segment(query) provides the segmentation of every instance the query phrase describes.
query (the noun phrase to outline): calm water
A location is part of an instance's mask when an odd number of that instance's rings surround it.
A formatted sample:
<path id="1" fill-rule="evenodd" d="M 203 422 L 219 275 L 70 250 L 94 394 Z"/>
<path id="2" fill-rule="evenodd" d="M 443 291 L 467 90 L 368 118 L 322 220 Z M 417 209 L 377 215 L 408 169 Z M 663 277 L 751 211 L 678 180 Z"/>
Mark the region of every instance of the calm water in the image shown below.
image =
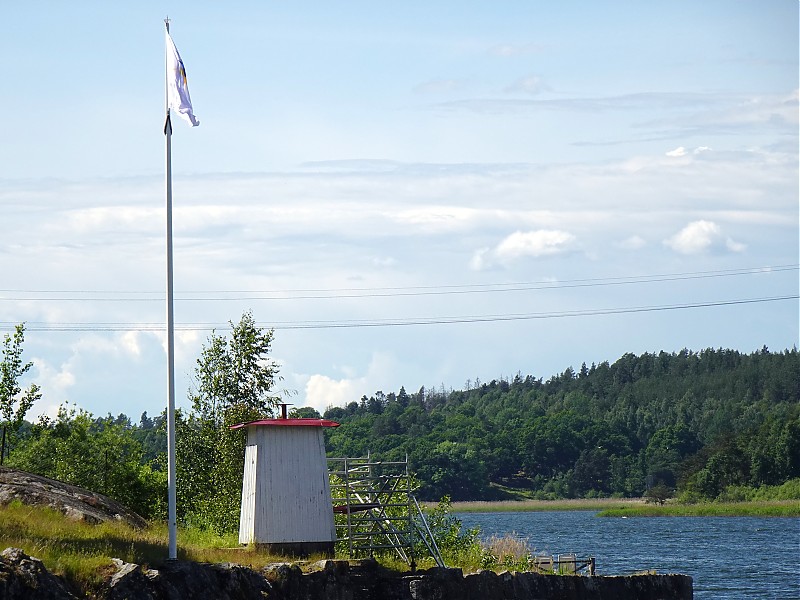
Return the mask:
<path id="1" fill-rule="evenodd" d="M 580 557 L 596 556 L 597 574 L 622 575 L 653 568 L 659 573 L 680 573 L 692 576 L 695 599 L 716 600 L 753 599 L 800 600 L 800 518 L 711 517 L 598 518 L 593 511 L 570 512 L 456 513 L 465 527 L 480 527 L 482 537 L 514 533 L 527 540 L 536 553 L 556 554 L 574 552 Z"/>

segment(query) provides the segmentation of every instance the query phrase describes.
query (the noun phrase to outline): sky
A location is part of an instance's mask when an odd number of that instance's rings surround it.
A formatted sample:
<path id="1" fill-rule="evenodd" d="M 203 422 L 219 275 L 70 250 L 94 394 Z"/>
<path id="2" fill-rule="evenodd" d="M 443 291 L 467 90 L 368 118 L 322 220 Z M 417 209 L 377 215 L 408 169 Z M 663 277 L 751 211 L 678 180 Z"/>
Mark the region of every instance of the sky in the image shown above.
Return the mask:
<path id="1" fill-rule="evenodd" d="M 34 363 L 22 383 L 41 385 L 42 395 L 28 419 L 71 405 L 96 414 L 158 415 L 166 407 L 165 256 L 164 18 L 182 56 L 199 128 L 175 120 L 172 147 L 177 406 L 188 407 L 197 358 L 212 331 L 225 336 L 247 310 L 261 327 L 275 329 L 271 357 L 281 365 L 278 389 L 292 404 L 322 410 L 380 392 L 459 389 L 518 374 L 544 378 L 632 353 L 721 348 L 782 351 L 798 346 L 798 5 L 797 0 L 633 2 L 250 2 L 64 2 L 31 0 L 0 5 L 0 334 L 26 323 L 24 358 Z"/>

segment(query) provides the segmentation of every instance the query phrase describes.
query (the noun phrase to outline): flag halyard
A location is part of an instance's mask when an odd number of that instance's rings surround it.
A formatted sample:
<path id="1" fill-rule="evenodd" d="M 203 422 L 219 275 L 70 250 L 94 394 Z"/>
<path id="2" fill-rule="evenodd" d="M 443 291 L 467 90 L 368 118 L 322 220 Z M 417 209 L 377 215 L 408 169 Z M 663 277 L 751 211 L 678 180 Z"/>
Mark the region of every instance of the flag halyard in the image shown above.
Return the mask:
<path id="1" fill-rule="evenodd" d="M 185 67 L 177 49 L 168 31 L 166 31 L 166 38 L 167 96 L 168 109 L 173 110 L 193 126 L 201 124 L 194 114 L 188 87 Z"/>

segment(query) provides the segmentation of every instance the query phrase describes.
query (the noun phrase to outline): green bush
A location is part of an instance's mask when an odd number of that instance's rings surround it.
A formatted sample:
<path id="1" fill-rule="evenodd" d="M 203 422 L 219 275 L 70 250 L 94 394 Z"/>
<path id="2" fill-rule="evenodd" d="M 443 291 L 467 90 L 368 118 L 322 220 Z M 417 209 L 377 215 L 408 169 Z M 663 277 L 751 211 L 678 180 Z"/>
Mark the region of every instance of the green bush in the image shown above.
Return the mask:
<path id="1" fill-rule="evenodd" d="M 800 478 L 794 478 L 780 485 L 763 485 L 756 488 L 747 486 L 728 486 L 717 496 L 716 501 L 723 502 L 764 501 L 773 501 L 800 500 Z"/>
<path id="2" fill-rule="evenodd" d="M 707 501 L 702 495 L 695 491 L 691 489 L 686 489 L 680 492 L 676 498 L 677 503 L 682 504 L 686 504 L 690 505 L 697 504 L 702 502 Z"/>
<path id="3" fill-rule="evenodd" d="M 460 564 L 473 562 L 481 555 L 482 551 L 478 538 L 480 532 L 479 528 L 464 528 L 461 520 L 452 514 L 450 498 L 446 496 L 439 501 L 436 507 L 426 512 L 427 523 L 446 564 Z"/>
<path id="4" fill-rule="evenodd" d="M 19 445 L 9 462 L 10 466 L 99 492 L 118 501 L 146 518 L 166 518 L 166 474 L 155 465 L 142 462 L 142 445 L 135 439 L 131 430 L 116 422 L 113 417 L 94 418 L 91 413 L 81 410 L 68 409 L 61 406 L 56 419 L 42 418 L 31 435 Z"/>

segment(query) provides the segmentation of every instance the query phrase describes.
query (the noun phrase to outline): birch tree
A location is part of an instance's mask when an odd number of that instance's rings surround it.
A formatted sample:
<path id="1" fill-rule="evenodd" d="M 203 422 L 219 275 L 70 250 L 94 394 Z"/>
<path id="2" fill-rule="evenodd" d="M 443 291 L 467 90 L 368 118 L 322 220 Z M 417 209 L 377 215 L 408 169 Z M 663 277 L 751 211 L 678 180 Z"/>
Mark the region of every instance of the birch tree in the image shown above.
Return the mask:
<path id="1" fill-rule="evenodd" d="M 23 421 L 26 414 L 36 400 L 41 398 L 40 388 L 33 382 L 28 389 L 23 391 L 20 385 L 20 379 L 32 368 L 33 362 L 23 363 L 22 359 L 24 336 L 24 323 L 16 326 L 13 336 L 8 333 L 4 337 L 2 352 L 2 362 L 0 362 L 0 427 L 2 427 L 2 440 L 0 444 L 0 466 L 3 462 L 12 436 L 16 434 Z"/>
<path id="2" fill-rule="evenodd" d="M 246 311 L 238 324 L 231 323 L 232 331 L 230 339 L 212 332 L 197 361 L 195 372 L 195 389 L 189 393 L 193 410 L 185 417 L 180 414 L 177 423 L 177 486 L 184 519 L 202 527 L 210 527 L 220 532 L 234 531 L 238 525 L 244 456 L 245 436 L 244 431 L 230 431 L 230 425 L 274 416 L 279 397 L 274 395 L 273 387 L 278 379 L 279 365 L 269 356 L 274 332 L 258 327 L 251 313 Z"/>

